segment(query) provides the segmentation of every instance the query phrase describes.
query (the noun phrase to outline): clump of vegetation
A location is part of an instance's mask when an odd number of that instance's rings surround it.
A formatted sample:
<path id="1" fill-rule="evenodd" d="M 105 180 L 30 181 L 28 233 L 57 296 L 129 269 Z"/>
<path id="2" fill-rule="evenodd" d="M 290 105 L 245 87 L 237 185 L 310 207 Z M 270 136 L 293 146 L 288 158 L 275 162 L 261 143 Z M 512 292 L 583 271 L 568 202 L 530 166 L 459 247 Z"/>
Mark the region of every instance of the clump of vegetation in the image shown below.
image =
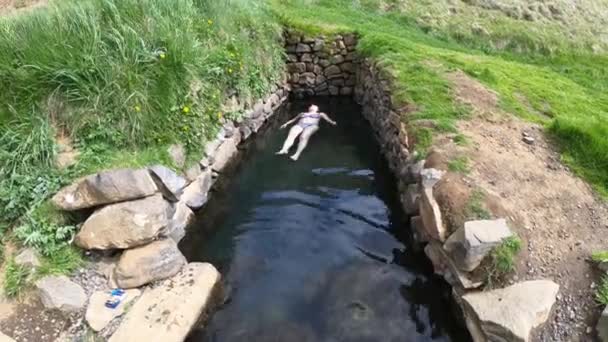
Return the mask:
<path id="1" fill-rule="evenodd" d="M 56 251 L 48 257 L 47 257 L 42 260 L 42 264 L 36 273 L 37 277 L 54 274 L 68 274 L 82 266 L 84 262 L 82 256 L 81 251 L 74 247 L 70 246 L 66 246 Z"/>
<path id="2" fill-rule="evenodd" d="M 491 288 L 495 282 L 501 279 L 506 275 L 515 270 L 516 255 L 520 252 L 522 245 L 521 239 L 517 236 L 513 236 L 504 240 L 501 244 L 493 250 L 490 256 L 490 262 L 487 275 L 487 285 Z"/>
<path id="3" fill-rule="evenodd" d="M 601 251 L 593 253 L 591 257 L 593 261 L 600 263 L 603 262 L 608 262 L 608 251 Z"/>
<path id="4" fill-rule="evenodd" d="M 596 293 L 595 298 L 598 303 L 602 305 L 608 305 L 608 275 L 604 275 L 601 280 L 597 290 L 596 289 Z"/>
<path id="5" fill-rule="evenodd" d="M 25 288 L 27 284 L 27 280 L 31 272 L 26 268 L 15 263 L 14 259 L 10 259 L 7 263 L 5 267 L 4 280 L 4 293 L 9 297 L 16 297 L 20 295 Z"/>
<path id="6" fill-rule="evenodd" d="M 466 206 L 465 212 L 467 219 L 478 220 L 488 220 L 492 218 L 491 214 L 486 208 L 484 204 L 485 194 L 481 190 L 477 189 L 471 193 Z"/>
<path id="7" fill-rule="evenodd" d="M 492 267 L 495 271 L 495 273 L 501 274 L 505 274 L 510 272 L 514 270 L 515 258 L 521 249 L 521 245 L 522 243 L 520 238 L 516 236 L 512 236 L 504 240 L 502 244 L 495 249 L 492 253 Z"/>
<path id="8" fill-rule="evenodd" d="M 463 134 L 458 134 L 453 137 L 453 141 L 456 145 L 463 146 L 468 146 L 470 143 L 469 139 Z"/>
<path id="9" fill-rule="evenodd" d="M 448 162 L 448 169 L 453 172 L 456 172 L 466 174 L 470 172 L 470 164 L 469 160 L 470 159 L 465 156 L 460 156 Z"/>

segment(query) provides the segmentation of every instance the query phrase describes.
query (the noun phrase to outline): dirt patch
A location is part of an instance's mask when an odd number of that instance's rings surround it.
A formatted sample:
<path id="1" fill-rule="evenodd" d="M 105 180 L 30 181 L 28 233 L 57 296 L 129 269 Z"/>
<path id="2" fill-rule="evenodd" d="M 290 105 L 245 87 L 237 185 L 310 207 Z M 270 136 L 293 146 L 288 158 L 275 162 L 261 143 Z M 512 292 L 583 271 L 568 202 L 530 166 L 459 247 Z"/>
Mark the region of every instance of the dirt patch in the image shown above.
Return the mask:
<path id="1" fill-rule="evenodd" d="M 38 301 L 32 301 L 32 302 L 19 305 L 11 316 L 4 320 L 0 324 L 0 330 L 18 342 L 41 341 L 56 341 L 63 331 L 69 327 L 71 323 L 70 319 L 63 316 L 60 312 L 45 310 L 42 304 Z"/>
<path id="2" fill-rule="evenodd" d="M 518 259 L 517 270 L 511 277 L 511 282 L 536 279 L 550 279 L 561 285 L 558 300 L 551 318 L 543 329 L 534 333 L 532 341 L 592 341 L 593 331 L 601 308 L 594 302 L 594 294 L 599 275 L 587 260 L 592 252 L 607 249 L 608 233 L 608 207 L 604 201 L 596 197 L 591 188 L 560 162 L 560 157 L 543 133 L 542 127 L 525 122 L 496 108 L 497 98 L 493 92 L 481 89 L 482 85 L 459 72 L 450 75 L 458 100 L 472 106 L 476 114 L 473 119 L 459 123 L 459 130 L 470 139 L 469 147 L 455 147 L 453 143 L 441 146 L 447 161 L 452 156 L 465 152 L 470 160 L 470 173 L 464 178 L 468 184 L 459 184 L 454 193 L 463 193 L 464 186 L 481 188 L 487 194 L 498 199 L 506 214 L 515 212 L 513 228 L 524 241 L 524 249 Z M 523 142 L 524 135 L 532 137 L 534 142 Z"/>
<path id="3" fill-rule="evenodd" d="M 452 89 L 461 103 L 470 106 L 474 114 L 480 115 L 495 114 L 499 111 L 497 106 L 498 104 L 499 98 L 497 93 L 488 89 L 482 84 L 471 78 L 462 71 L 457 71 L 447 75 L 447 79 L 457 86 Z"/>
<path id="4" fill-rule="evenodd" d="M 48 0 L 0 0 L 0 15 L 11 14 L 16 12 L 30 9 L 46 5 L 48 2 Z"/>

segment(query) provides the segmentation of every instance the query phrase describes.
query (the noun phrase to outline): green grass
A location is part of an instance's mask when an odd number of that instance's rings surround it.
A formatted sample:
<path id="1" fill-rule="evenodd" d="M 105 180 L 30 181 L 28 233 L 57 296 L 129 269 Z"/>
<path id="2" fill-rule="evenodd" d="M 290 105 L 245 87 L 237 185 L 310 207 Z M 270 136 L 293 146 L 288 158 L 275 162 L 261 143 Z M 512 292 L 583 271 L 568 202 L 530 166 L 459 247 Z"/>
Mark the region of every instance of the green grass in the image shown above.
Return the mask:
<path id="1" fill-rule="evenodd" d="M 36 271 L 36 275 L 40 277 L 48 275 L 63 274 L 69 274 L 73 271 L 84 265 L 84 262 L 81 251 L 73 247 L 67 246 L 57 251 L 47 258 L 43 258 L 41 267 Z"/>
<path id="2" fill-rule="evenodd" d="M 5 267 L 4 276 L 4 294 L 10 297 L 18 297 L 23 291 L 27 285 L 27 280 L 29 276 L 30 272 L 27 268 L 17 265 L 14 261 L 14 259 L 10 259 L 7 263 Z"/>
<path id="3" fill-rule="evenodd" d="M 464 156 L 460 156 L 448 162 L 448 169 L 453 172 L 456 172 L 466 174 L 470 172 L 470 162 L 468 157 Z"/>
<path id="4" fill-rule="evenodd" d="M 485 195 L 481 190 L 477 189 L 471 193 L 466 206 L 465 212 L 467 219 L 474 220 L 488 220 L 492 218 L 491 214 L 486 208 L 484 203 Z"/>
<path id="5" fill-rule="evenodd" d="M 602 305 L 608 305 L 608 275 L 604 275 L 601 280 L 597 290 L 596 291 L 595 298 L 598 303 Z"/>
<path id="6" fill-rule="evenodd" d="M 594 252 L 591 257 L 592 260 L 596 262 L 608 262 L 608 251 L 600 251 L 598 252 Z"/>
<path id="7" fill-rule="evenodd" d="M 515 260 L 516 255 L 521 249 L 521 240 L 516 236 L 505 239 L 502 244 L 493 251 L 492 256 L 493 264 L 493 268 L 499 273 L 504 274 L 510 272 L 514 270 Z"/>
<path id="8" fill-rule="evenodd" d="M 517 254 L 520 252 L 522 245 L 521 239 L 517 236 L 513 236 L 503 240 L 502 244 L 495 248 L 490 255 L 491 260 L 487 276 L 487 285 L 491 288 L 496 281 L 504 278 L 504 276 L 515 270 L 515 265 Z"/>
<path id="9" fill-rule="evenodd" d="M 75 231 L 75 221 L 49 209 L 48 198 L 62 187 L 78 177 L 104 169 L 124 167 L 138 167 L 160 163 L 172 167 L 166 148 L 173 143 L 182 143 L 190 156 L 199 156 L 205 141 L 216 133 L 222 118 L 237 118 L 240 112 L 224 112 L 222 105 L 229 96 L 236 96 L 241 104 L 249 105 L 265 94 L 280 77 L 283 66 L 283 48 L 280 42 L 282 29 L 262 2 L 250 0 L 207 1 L 203 0 L 51 0 L 49 7 L 15 16 L 0 17 L 0 124 L 0 225 L 14 228 L 14 234 L 21 244 L 34 247 L 52 262 L 46 269 L 52 273 L 73 268 L 65 248 Z M 56 141 L 59 135 L 68 137 L 80 153 L 77 164 L 65 170 L 56 168 L 55 159 L 59 151 Z"/>
<path id="10" fill-rule="evenodd" d="M 460 133 L 456 135 L 452 139 L 454 143 L 459 146 L 469 146 L 470 144 L 469 138 L 465 135 Z"/>
<path id="11" fill-rule="evenodd" d="M 395 79 L 394 101 L 413 104 L 417 111 L 407 119 L 413 130 L 417 119 L 431 119 L 440 123 L 443 128 L 453 126 L 455 120 L 467 117 L 467 110 L 456 104 L 446 74 L 458 68 L 500 94 L 500 107 L 525 119 L 545 125 L 562 151 L 563 161 L 595 187 L 600 194 L 608 195 L 608 99 L 608 60 L 607 54 L 596 55 L 583 48 L 590 46 L 587 42 L 568 40 L 565 35 L 551 35 L 549 29 L 538 29 L 509 20 L 495 23 L 496 36 L 488 38 L 459 34 L 458 27 L 446 26 L 430 30 L 405 11 L 381 12 L 376 0 L 361 1 L 339 0 L 294 0 L 284 1 L 272 0 L 273 7 L 282 23 L 311 34 L 356 31 L 360 36 L 359 52 L 379 61 Z M 420 150 L 423 154 L 431 143 L 428 132 L 423 129 Z M 498 49 L 493 41 L 505 39 L 512 43 Z"/>

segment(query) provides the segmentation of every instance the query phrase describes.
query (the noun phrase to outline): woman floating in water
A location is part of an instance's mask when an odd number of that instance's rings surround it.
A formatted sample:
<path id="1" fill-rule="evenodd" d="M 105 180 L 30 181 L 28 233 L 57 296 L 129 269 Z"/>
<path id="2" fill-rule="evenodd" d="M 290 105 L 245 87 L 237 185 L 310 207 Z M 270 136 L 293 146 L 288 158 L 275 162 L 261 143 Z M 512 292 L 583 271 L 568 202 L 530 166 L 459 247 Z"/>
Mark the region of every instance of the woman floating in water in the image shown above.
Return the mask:
<path id="1" fill-rule="evenodd" d="M 287 153 L 294 143 L 296 138 L 299 136 L 299 142 L 296 153 L 289 157 L 294 161 L 298 160 L 300 155 L 306 147 L 311 136 L 318 131 L 320 119 L 324 120 L 335 126 L 337 123 L 330 118 L 324 113 L 319 113 L 319 108 L 315 105 L 311 105 L 308 112 L 299 114 L 294 118 L 284 124 L 279 128 L 284 129 L 297 120 L 297 124 L 291 128 L 282 148 L 277 154 L 282 155 Z"/>

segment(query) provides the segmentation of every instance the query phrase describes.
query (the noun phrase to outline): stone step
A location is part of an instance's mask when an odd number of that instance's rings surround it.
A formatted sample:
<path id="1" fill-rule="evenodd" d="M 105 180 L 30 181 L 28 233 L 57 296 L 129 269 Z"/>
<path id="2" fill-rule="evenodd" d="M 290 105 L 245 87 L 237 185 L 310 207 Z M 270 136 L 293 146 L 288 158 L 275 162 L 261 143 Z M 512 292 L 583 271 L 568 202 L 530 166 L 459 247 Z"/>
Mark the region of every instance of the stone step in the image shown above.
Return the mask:
<path id="1" fill-rule="evenodd" d="M 185 339 L 211 301 L 213 289 L 220 278 L 220 273 L 209 263 L 191 263 L 183 268 L 181 272 L 172 278 L 165 280 L 155 287 L 147 290 L 129 311 L 118 329 L 108 342 L 130 342 L 134 341 L 159 342 L 180 342 Z"/>

